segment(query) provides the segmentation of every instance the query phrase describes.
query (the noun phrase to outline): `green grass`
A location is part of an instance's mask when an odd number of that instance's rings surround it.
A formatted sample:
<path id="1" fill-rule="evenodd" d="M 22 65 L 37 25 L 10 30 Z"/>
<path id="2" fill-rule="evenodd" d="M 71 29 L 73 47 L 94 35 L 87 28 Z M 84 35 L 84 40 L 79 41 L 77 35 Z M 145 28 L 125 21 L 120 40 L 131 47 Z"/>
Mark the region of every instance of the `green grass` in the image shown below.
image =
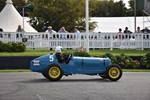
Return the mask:
<path id="1" fill-rule="evenodd" d="M 5 70 L 0 70 L 0 73 L 5 72 L 32 72 L 28 69 L 3 69 Z M 123 69 L 123 72 L 150 72 L 150 69 Z"/>
<path id="2" fill-rule="evenodd" d="M 115 55 L 119 55 L 123 53 L 128 56 L 146 56 L 144 55 L 150 52 L 149 50 L 145 50 L 141 51 L 142 50 L 128 49 L 123 49 L 121 50 L 117 49 L 113 49 L 112 51 L 109 49 L 100 49 L 98 50 L 90 50 L 89 53 L 91 56 L 98 56 L 103 55 L 107 53 L 110 53 L 114 55 L 115 57 Z M 1 51 L 0 56 L 39 56 L 43 55 L 48 54 L 51 52 L 55 53 L 54 52 L 54 50 L 51 51 L 47 49 L 27 49 L 26 52 L 13 52 L 9 53 L 7 52 L 2 52 Z M 65 50 L 62 52 L 73 52 L 76 50 Z"/>
<path id="3" fill-rule="evenodd" d="M 146 56 L 144 55 L 150 52 L 149 50 L 142 50 L 144 51 L 133 49 L 120 49 L 122 50 L 118 49 L 113 49 L 112 51 L 109 49 L 102 49 L 98 50 L 90 50 L 89 54 L 90 52 L 90 55 L 102 55 L 106 53 L 110 53 L 114 55 L 114 56 L 119 55 L 123 53 L 128 56 Z"/>
<path id="4" fill-rule="evenodd" d="M 123 72 L 150 72 L 150 69 L 123 69 Z"/>
<path id="5" fill-rule="evenodd" d="M 1 68 L 0 72 L 32 72 L 28 69 L 6 69 L 2 70 Z"/>
<path id="6" fill-rule="evenodd" d="M 11 53 L 7 52 L 2 52 L 1 51 L 0 56 L 39 56 L 47 54 L 48 54 L 51 52 L 47 49 L 28 49 L 24 52 L 9 52 Z M 53 50 L 52 52 L 54 52 Z"/>

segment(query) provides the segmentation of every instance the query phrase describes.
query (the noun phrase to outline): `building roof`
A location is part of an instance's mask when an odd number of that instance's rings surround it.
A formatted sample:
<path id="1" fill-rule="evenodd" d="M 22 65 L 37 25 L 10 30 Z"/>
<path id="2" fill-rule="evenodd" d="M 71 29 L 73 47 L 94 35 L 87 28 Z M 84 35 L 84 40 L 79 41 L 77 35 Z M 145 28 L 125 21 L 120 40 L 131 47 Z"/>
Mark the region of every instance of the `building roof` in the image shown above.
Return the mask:
<path id="1" fill-rule="evenodd" d="M 23 29 L 23 17 L 21 16 L 13 5 L 13 4 L 12 0 L 7 0 L 6 3 L 5 7 L 3 9 L 0 13 L 0 28 L 2 28 L 4 32 L 16 32 L 16 31 L 18 27 L 18 25 L 21 25 Z M 24 31 L 27 32 L 38 32 L 30 25 L 24 20 Z"/>
<path id="2" fill-rule="evenodd" d="M 114 33 L 118 32 L 119 27 L 120 28 L 123 30 L 126 28 L 124 27 L 128 27 L 129 30 L 133 32 L 135 32 L 135 17 L 93 17 L 92 16 L 91 21 L 93 21 L 97 22 L 97 26 L 94 30 L 94 32 L 116 32 Z M 138 27 L 138 26 L 142 29 L 146 27 L 148 27 L 149 29 L 150 25 L 150 17 L 142 16 L 140 17 L 136 17 L 136 27 Z"/>

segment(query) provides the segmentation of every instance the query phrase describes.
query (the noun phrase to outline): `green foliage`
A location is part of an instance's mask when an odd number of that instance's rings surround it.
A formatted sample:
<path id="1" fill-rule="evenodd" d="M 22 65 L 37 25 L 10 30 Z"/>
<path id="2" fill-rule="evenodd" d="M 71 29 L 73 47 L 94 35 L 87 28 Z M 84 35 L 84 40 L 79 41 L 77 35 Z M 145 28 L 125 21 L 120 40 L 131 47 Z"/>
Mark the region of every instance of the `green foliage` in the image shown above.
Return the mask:
<path id="1" fill-rule="evenodd" d="M 77 51 L 73 52 L 74 57 L 75 56 L 84 57 L 90 57 L 90 54 L 86 52 L 80 52 Z M 62 56 L 63 55 L 65 57 L 67 57 L 68 54 L 72 52 L 63 52 Z"/>
<path id="2" fill-rule="evenodd" d="M 135 69 L 139 68 L 140 64 L 139 61 L 135 60 L 133 60 L 128 56 L 124 55 L 126 54 L 122 54 L 115 56 L 114 56 L 110 53 L 107 53 L 101 57 L 106 57 L 110 58 L 112 63 L 115 64 L 117 64 L 121 66 L 121 67 L 126 69 L 130 69 L 134 68 Z"/>
<path id="3" fill-rule="evenodd" d="M 85 21 L 85 0 L 32 0 L 32 2 L 34 6 L 34 11 L 30 13 L 31 21 L 30 21 L 34 28 L 40 32 L 42 32 L 46 30 L 49 25 L 53 26 L 53 29 L 57 31 L 63 26 L 65 27 L 67 31 L 69 31 L 73 30 L 74 27 L 78 27 L 80 26 L 84 27 L 86 26 L 82 26 Z M 93 27 L 95 25 L 92 25 L 92 29 Z M 35 17 L 36 15 L 36 19 Z M 94 22 L 93 24 L 95 24 Z"/>
<path id="4" fill-rule="evenodd" d="M 84 51 L 85 52 L 77 52 L 79 51 L 75 52 L 74 53 L 73 52 L 74 56 L 86 57 L 90 57 L 90 54 Z"/>
<path id="5" fill-rule="evenodd" d="M 25 52 L 26 50 L 26 45 L 24 43 L 20 42 L 17 43 L 18 52 Z"/>
<path id="6" fill-rule="evenodd" d="M 138 69 L 140 66 L 140 62 L 137 60 L 132 60 L 131 64 L 133 69 Z"/>
<path id="7" fill-rule="evenodd" d="M 131 61 L 132 63 L 132 59 L 130 57 L 123 54 L 122 54 L 118 56 L 116 56 L 116 63 L 118 63 L 122 68 L 126 68 L 127 69 L 132 68 Z"/>
<path id="8" fill-rule="evenodd" d="M 106 58 L 106 57 L 110 58 L 112 63 L 115 63 L 116 60 L 115 55 L 114 57 L 111 53 L 107 53 L 102 56 L 102 57 Z"/>
<path id="9" fill-rule="evenodd" d="M 15 50 L 17 49 L 17 44 L 14 42 L 9 42 L 9 46 L 10 52 L 14 52 L 19 50 Z"/>
<path id="10" fill-rule="evenodd" d="M 147 53 L 141 60 L 141 65 L 144 67 L 142 68 L 146 68 L 150 69 L 150 53 Z"/>
<path id="11" fill-rule="evenodd" d="M 26 49 L 26 45 L 24 43 L 20 42 L 15 43 L 15 42 L 4 43 L 0 41 L 0 52 L 24 52 Z"/>
<path id="12" fill-rule="evenodd" d="M 0 41 L 0 52 L 3 52 L 3 43 L 4 42 Z"/>
<path id="13" fill-rule="evenodd" d="M 0 0 L 0 13 L 1 11 L 4 7 L 6 3 L 5 4 L 6 0 Z"/>
<path id="14" fill-rule="evenodd" d="M 123 1 L 114 2 L 113 0 L 90 0 L 90 12 L 91 16 L 96 17 L 115 17 L 126 16 L 126 14 L 127 8 L 126 8 L 124 3 L 123 2 Z"/>
<path id="15" fill-rule="evenodd" d="M 8 43 L 3 43 L 1 40 L 0 43 L 0 52 L 5 52 L 6 51 L 7 52 L 9 47 Z"/>
<path id="16" fill-rule="evenodd" d="M 61 54 L 65 57 L 67 57 L 67 55 L 71 52 L 66 51 Z"/>

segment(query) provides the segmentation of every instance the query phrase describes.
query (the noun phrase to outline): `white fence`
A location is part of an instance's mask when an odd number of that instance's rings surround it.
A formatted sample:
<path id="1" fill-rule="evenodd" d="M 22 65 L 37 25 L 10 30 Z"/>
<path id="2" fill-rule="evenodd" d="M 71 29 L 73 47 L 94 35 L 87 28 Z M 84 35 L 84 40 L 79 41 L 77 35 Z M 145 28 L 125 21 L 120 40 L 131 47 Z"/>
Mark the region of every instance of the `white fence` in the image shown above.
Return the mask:
<path id="1" fill-rule="evenodd" d="M 74 49 L 78 48 L 82 46 L 86 47 L 86 44 L 88 41 L 86 41 L 86 33 L 81 33 L 78 39 L 74 36 L 77 34 L 73 33 L 59 33 L 53 34 L 51 38 L 50 36 L 52 35 L 46 33 L 24 33 L 8 32 L 10 33 L 5 32 L 1 32 L 0 35 L 0 41 L 7 43 L 8 42 L 22 42 L 23 37 L 24 38 L 27 38 L 27 42 L 25 42 L 27 48 L 54 48 L 59 45 L 63 47 L 64 48 L 74 48 Z M 136 33 L 128 34 L 120 33 L 122 34 L 116 33 L 90 33 L 89 35 L 89 48 L 94 48 L 92 49 L 101 48 L 110 48 L 111 51 L 113 48 L 124 49 L 140 49 L 142 50 L 146 48 L 150 48 L 150 34 L 146 33 Z M 64 36 L 62 39 L 62 35 Z"/>

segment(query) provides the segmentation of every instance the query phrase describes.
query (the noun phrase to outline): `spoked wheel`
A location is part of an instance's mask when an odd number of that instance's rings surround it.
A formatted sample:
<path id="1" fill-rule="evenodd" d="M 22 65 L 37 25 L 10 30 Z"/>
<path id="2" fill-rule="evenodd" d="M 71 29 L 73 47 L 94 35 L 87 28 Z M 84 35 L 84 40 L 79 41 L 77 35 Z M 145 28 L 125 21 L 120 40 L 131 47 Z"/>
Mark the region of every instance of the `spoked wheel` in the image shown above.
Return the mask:
<path id="1" fill-rule="evenodd" d="M 116 81 L 120 79 L 122 75 L 122 70 L 120 66 L 118 65 L 110 65 L 107 69 L 106 74 L 107 78 L 112 81 Z"/>
<path id="2" fill-rule="evenodd" d="M 49 66 L 47 70 L 47 75 L 46 76 L 49 80 L 53 81 L 57 81 L 61 79 L 63 74 L 63 73 L 62 69 L 59 65 L 53 64 Z"/>

